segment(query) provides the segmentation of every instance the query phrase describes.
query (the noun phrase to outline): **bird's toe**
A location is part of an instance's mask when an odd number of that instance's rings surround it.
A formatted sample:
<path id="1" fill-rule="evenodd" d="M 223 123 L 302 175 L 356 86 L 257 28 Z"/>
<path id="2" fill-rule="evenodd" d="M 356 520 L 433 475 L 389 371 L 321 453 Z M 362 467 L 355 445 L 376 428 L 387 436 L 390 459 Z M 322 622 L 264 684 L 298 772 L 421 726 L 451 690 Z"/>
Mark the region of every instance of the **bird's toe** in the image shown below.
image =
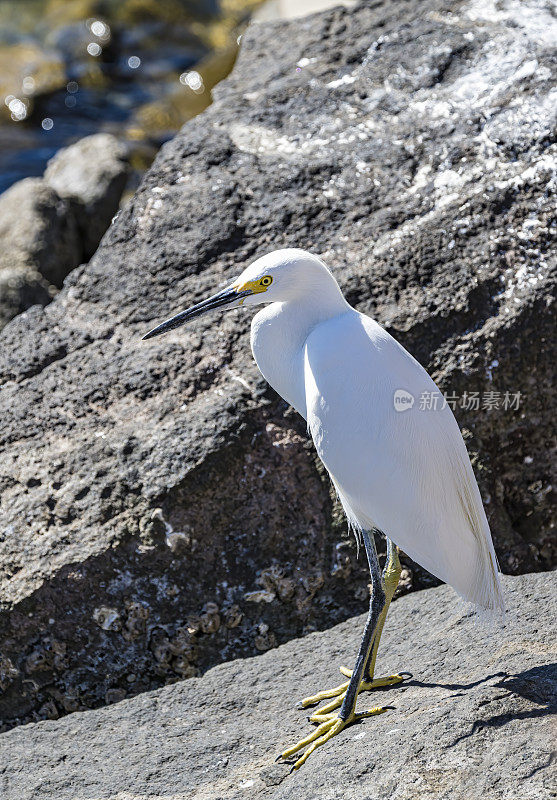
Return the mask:
<path id="1" fill-rule="evenodd" d="M 282 753 L 279 758 L 286 760 L 303 750 L 302 754 L 294 763 L 292 770 L 296 770 L 301 767 L 313 752 L 320 746 L 324 744 L 343 730 L 347 726 L 362 719 L 385 713 L 389 707 L 375 707 L 365 711 L 351 714 L 347 720 L 342 720 L 337 713 L 317 714 L 312 715 L 311 720 L 319 723 L 317 728 L 310 734 Z"/>

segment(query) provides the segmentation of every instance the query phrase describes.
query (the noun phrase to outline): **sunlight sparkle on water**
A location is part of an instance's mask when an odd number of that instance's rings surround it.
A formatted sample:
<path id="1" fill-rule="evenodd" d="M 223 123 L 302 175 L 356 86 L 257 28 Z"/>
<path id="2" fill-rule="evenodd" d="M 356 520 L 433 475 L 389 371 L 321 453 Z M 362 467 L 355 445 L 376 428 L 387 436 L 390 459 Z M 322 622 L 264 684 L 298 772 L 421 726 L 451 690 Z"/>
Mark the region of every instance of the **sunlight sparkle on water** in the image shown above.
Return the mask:
<path id="1" fill-rule="evenodd" d="M 91 32 L 97 37 L 103 39 L 108 37 L 110 30 L 108 26 L 103 22 L 99 20 L 95 20 L 90 27 Z"/>
<path id="2" fill-rule="evenodd" d="M 35 88 L 35 79 L 31 76 L 27 76 L 23 78 L 22 84 L 23 92 L 26 94 L 31 94 Z"/>
<path id="3" fill-rule="evenodd" d="M 201 93 L 205 90 L 203 79 L 199 72 L 193 70 L 181 74 L 179 79 L 182 84 L 188 86 L 192 90 L 197 93 Z"/>
<path id="4" fill-rule="evenodd" d="M 27 114 L 27 107 L 24 102 L 14 96 L 9 102 L 7 102 L 8 98 L 6 100 L 8 107 L 11 113 L 11 116 L 14 121 L 20 121 L 26 118 Z"/>

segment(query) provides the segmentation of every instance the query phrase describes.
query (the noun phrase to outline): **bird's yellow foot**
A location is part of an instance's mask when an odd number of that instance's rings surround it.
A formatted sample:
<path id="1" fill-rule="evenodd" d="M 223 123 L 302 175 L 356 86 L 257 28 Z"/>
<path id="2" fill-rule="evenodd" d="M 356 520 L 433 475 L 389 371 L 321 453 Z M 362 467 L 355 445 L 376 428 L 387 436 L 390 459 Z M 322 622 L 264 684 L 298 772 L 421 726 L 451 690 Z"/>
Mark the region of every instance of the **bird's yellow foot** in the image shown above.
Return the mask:
<path id="1" fill-rule="evenodd" d="M 301 700 L 299 706 L 303 708 L 315 705 L 325 700 L 332 698 L 332 701 L 321 708 L 310 717 L 310 721 L 320 723 L 323 721 L 323 717 L 338 708 L 342 704 L 350 681 L 346 681 L 338 686 L 328 690 L 324 690 Z M 364 691 L 371 691 L 377 688 L 396 685 L 404 681 L 411 673 L 401 673 L 372 679 L 371 681 L 361 681 L 358 694 Z M 350 679 L 353 671 L 341 665 L 339 672 Z"/>
<path id="2" fill-rule="evenodd" d="M 294 770 L 298 769 L 317 748 L 324 744 L 340 732 L 346 727 L 354 722 L 364 718 L 381 714 L 387 710 L 387 707 L 376 707 L 367 711 L 356 713 L 353 712 L 347 720 L 343 720 L 336 714 L 332 713 L 323 716 L 318 727 L 309 735 L 284 751 L 278 758 L 287 759 L 294 754 L 306 748 L 301 757 L 297 759 L 292 768 Z"/>

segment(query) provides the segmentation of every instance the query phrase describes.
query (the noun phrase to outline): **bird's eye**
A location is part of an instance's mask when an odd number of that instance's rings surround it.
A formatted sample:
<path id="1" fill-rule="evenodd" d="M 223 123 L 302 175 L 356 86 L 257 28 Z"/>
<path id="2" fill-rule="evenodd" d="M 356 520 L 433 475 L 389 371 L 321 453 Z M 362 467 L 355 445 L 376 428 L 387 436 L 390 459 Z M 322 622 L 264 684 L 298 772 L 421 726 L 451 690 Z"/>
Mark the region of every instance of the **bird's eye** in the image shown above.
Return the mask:
<path id="1" fill-rule="evenodd" d="M 272 277 L 268 276 L 264 276 L 260 281 L 260 285 L 265 287 L 269 286 L 272 282 Z"/>

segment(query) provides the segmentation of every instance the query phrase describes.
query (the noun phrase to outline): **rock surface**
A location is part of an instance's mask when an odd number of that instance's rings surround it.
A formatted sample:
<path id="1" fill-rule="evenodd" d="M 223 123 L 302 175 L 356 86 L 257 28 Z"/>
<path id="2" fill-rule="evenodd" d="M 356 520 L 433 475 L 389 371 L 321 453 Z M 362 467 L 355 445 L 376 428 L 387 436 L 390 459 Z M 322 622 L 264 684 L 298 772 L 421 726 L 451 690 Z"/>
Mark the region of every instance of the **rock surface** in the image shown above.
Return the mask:
<path id="1" fill-rule="evenodd" d="M 69 202 L 80 232 L 83 249 L 83 260 L 87 260 L 93 255 L 119 206 L 120 200 L 125 187 L 129 168 L 126 145 L 111 134 L 100 133 L 82 139 L 70 146 L 59 151 L 49 162 L 44 176 L 46 181 L 58 194 L 62 198 Z"/>
<path id="2" fill-rule="evenodd" d="M 21 727 L 0 736 L 0 787 L 4 800 L 214 800 L 319 798 L 323 800 L 510 800 L 547 800 L 555 796 L 555 759 L 551 752 L 557 687 L 556 651 L 553 621 L 557 612 L 554 573 L 505 578 L 508 604 L 505 627 L 487 631 L 465 612 L 448 586 L 419 592 L 393 602 L 379 655 L 381 674 L 409 668 L 415 676 L 404 686 L 361 696 L 360 708 L 378 704 L 396 708 L 352 727 L 314 753 L 304 767 L 290 776 L 290 765 L 273 762 L 276 754 L 313 730 L 306 713 L 294 707 L 298 698 L 338 683 L 337 665 L 354 659 L 365 617 L 354 618 L 324 633 L 313 634 L 258 657 L 219 665 L 200 678 L 180 683 L 106 708 Z"/>
<path id="3" fill-rule="evenodd" d="M 15 184 L 0 196 L 0 270 L 18 268 L 37 270 L 48 283 L 60 287 L 69 271 L 80 263 L 82 250 L 75 220 L 70 212 L 69 205 L 42 178 L 27 178 Z"/>
<path id="4" fill-rule="evenodd" d="M 125 145 L 109 134 L 98 134 L 81 139 L 75 144 L 59 151 L 48 164 L 44 178 L 28 178 L 18 182 L 0 195 L 0 328 L 15 316 L 35 304 L 46 305 L 61 286 L 69 272 L 92 256 L 118 208 L 128 173 Z"/>
<path id="5" fill-rule="evenodd" d="M 554 414 L 551 295 L 554 285 L 555 94 L 550 34 L 556 24 L 543 3 L 428 2 L 374 2 L 286 24 L 255 27 L 245 38 L 239 63 L 211 109 L 164 146 L 136 195 L 111 227 L 90 264 L 73 272 L 53 304 L 21 315 L 5 328 L 0 349 L 1 444 L 0 633 L 5 664 L 0 710 L 5 726 L 106 703 L 203 671 L 221 660 L 250 655 L 358 613 L 366 601 L 367 572 L 347 537 L 342 517 L 306 437 L 303 422 L 265 385 L 252 361 L 248 344 L 249 317 L 242 311 L 208 319 L 146 344 L 139 337 L 154 323 L 230 281 L 253 258 L 279 246 L 300 246 L 320 253 L 338 277 L 350 301 L 379 320 L 426 366 L 443 390 L 460 398 L 456 413 L 471 452 L 503 570 L 514 573 L 553 566 L 549 440 Z M 432 579 L 406 560 L 405 588 L 426 586 Z"/>

